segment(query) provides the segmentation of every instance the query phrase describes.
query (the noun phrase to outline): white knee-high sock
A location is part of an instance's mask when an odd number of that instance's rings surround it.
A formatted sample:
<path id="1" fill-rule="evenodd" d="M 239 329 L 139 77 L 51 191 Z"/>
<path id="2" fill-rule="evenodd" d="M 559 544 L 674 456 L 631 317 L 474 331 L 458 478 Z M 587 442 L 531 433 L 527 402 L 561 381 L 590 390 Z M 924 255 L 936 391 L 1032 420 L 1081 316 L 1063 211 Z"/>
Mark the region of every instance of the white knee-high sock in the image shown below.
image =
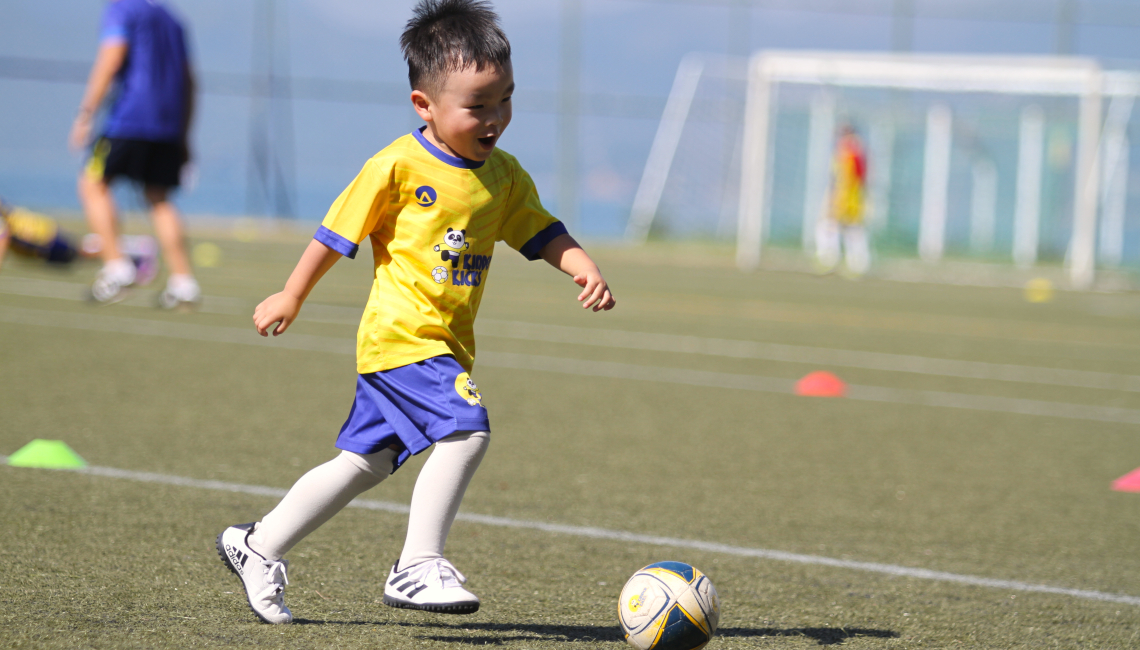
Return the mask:
<path id="1" fill-rule="evenodd" d="M 846 257 L 846 264 L 850 271 L 859 275 L 865 274 L 870 269 L 870 251 L 867 233 L 864 226 L 849 226 L 843 229 L 843 241 Z"/>
<path id="2" fill-rule="evenodd" d="M 407 537 L 399 563 L 399 567 L 409 567 L 424 561 L 443 557 L 444 545 L 466 489 L 481 461 L 489 444 L 489 432 L 459 432 L 436 443 L 435 448 L 421 470 L 416 482 L 411 503 Z"/>
<path id="3" fill-rule="evenodd" d="M 249 540 L 251 548 L 269 559 L 280 559 L 298 542 L 331 518 L 358 495 L 378 484 L 390 475 L 397 452 L 386 449 L 367 456 L 345 451 L 330 461 L 311 470 L 298 480 L 278 505 L 259 522 Z"/>
<path id="4" fill-rule="evenodd" d="M 823 218 L 817 222 L 815 231 L 816 241 L 816 254 L 817 260 L 821 266 L 829 270 L 834 269 L 840 261 L 840 229 L 837 223 L 832 218 Z"/>

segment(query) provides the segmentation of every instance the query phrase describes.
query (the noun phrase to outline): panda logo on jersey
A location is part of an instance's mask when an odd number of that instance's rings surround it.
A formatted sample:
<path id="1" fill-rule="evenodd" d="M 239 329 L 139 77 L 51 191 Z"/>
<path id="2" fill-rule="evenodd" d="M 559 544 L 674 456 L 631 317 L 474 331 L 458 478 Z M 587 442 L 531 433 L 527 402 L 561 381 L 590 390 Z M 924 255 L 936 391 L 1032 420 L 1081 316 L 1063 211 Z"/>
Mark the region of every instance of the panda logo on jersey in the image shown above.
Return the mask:
<path id="1" fill-rule="evenodd" d="M 450 261 L 453 268 L 458 268 L 459 263 L 460 253 L 470 247 L 470 243 L 465 240 L 465 229 L 461 230 L 454 230 L 449 227 L 444 237 L 444 243 L 436 245 L 433 250 L 441 254 L 441 260 L 445 262 Z"/>

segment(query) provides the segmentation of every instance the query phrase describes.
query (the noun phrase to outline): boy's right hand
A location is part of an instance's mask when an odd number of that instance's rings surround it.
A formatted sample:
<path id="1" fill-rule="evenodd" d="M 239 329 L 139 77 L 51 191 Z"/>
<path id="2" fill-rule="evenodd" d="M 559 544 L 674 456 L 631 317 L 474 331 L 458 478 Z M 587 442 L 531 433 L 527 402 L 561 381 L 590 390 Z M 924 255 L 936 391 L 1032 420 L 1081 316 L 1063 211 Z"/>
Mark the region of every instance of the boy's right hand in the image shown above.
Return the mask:
<path id="1" fill-rule="evenodd" d="M 255 308 L 253 319 L 256 329 L 261 336 L 267 337 L 270 328 L 275 324 L 280 323 L 273 331 L 274 336 L 284 333 L 296 318 L 301 308 L 301 301 L 294 296 L 283 291 L 268 297 Z"/>

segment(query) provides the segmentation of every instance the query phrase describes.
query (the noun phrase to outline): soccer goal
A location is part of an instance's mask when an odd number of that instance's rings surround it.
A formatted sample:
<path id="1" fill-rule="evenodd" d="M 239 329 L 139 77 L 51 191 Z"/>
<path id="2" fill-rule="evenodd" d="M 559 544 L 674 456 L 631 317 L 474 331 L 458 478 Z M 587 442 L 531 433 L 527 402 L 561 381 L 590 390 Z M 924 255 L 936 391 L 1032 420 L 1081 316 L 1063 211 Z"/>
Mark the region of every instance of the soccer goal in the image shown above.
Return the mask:
<path id="1" fill-rule="evenodd" d="M 644 241 L 652 231 L 673 235 L 736 238 L 736 263 L 744 269 L 757 267 L 764 244 L 801 245 L 809 249 L 830 180 L 831 153 L 838 124 L 851 124 L 865 142 L 867 153 L 867 220 L 878 248 L 936 263 L 948 254 L 1032 266 L 1042 260 L 1065 260 L 1074 287 L 1090 287 L 1097 267 L 1140 260 L 1140 244 L 1126 227 L 1132 108 L 1140 89 L 1140 74 L 1102 70 L 1095 61 L 1082 58 L 913 55 L 864 53 L 763 51 L 748 60 L 692 54 L 681 62 L 634 203 L 626 233 L 630 241 Z"/>

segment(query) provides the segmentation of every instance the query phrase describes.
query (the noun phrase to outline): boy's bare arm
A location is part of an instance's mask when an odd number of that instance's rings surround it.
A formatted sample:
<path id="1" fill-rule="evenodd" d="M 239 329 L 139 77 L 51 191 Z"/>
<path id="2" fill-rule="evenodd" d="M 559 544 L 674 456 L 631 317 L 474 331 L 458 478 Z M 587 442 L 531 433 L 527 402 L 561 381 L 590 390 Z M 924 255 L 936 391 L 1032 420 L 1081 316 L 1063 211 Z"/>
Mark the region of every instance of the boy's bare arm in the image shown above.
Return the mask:
<path id="1" fill-rule="evenodd" d="M 69 139 L 70 145 L 74 150 L 79 150 L 87 145 L 91 129 L 93 117 L 110 88 L 116 74 L 122 66 L 128 54 L 128 45 L 124 42 L 115 42 L 103 45 L 99 48 L 95 62 L 92 67 L 86 89 L 80 104 L 78 114 L 73 124 Z"/>
<path id="2" fill-rule="evenodd" d="M 551 265 L 568 274 L 583 290 L 578 297 L 584 308 L 592 307 L 593 311 L 610 310 L 616 305 L 616 300 L 596 264 L 570 235 L 563 234 L 550 241 L 540 252 L 541 257 Z"/>
<path id="3" fill-rule="evenodd" d="M 322 276 L 343 256 L 315 239 L 309 244 L 287 282 L 284 290 L 265 299 L 255 309 L 253 320 L 258 333 L 267 337 L 269 329 L 276 323 L 281 323 L 272 331 L 275 336 L 282 334 L 296 318 L 303 303 Z"/>

